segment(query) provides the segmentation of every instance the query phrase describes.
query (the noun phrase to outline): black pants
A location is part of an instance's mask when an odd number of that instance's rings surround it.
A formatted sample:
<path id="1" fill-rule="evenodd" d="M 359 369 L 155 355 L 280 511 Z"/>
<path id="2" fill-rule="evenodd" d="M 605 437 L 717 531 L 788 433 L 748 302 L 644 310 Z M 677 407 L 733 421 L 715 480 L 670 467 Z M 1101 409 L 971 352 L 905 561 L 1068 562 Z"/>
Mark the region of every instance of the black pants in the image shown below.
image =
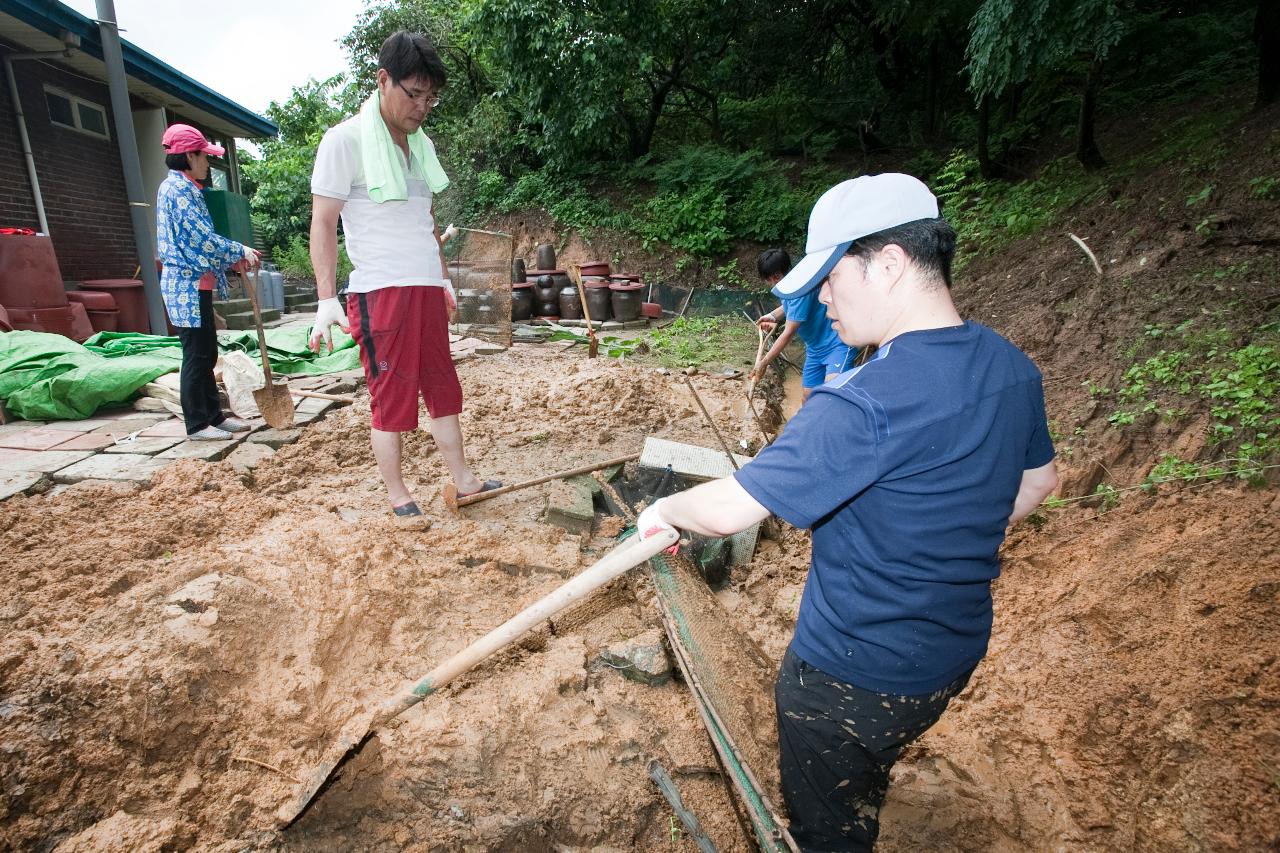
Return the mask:
<path id="1" fill-rule="evenodd" d="M 950 699 L 963 689 L 972 673 L 972 669 L 941 690 L 930 694 L 903 696 L 871 692 L 835 679 L 801 660 L 791 649 L 787 650 L 775 686 L 782 790 L 790 816 L 790 832 L 803 851 L 872 851 L 879 831 L 878 814 L 887 792 L 890 770 L 904 747 L 934 725 L 946 708 Z"/>
<path id="2" fill-rule="evenodd" d="M 180 375 L 180 398 L 186 430 L 189 435 L 210 426 L 218 426 L 225 418 L 220 407 L 218 390 L 213 371 L 218 354 L 212 295 L 212 291 L 199 291 L 201 326 L 191 328 L 177 327 L 176 331 L 182 345 L 183 357 Z"/>

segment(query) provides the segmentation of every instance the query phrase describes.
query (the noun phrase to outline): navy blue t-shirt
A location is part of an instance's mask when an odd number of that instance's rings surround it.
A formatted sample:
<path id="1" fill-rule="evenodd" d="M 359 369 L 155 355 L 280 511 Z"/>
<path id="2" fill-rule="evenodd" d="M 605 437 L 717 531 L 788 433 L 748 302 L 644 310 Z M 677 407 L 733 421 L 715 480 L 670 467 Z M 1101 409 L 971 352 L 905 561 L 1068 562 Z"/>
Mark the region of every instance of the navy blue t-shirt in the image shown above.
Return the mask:
<path id="1" fill-rule="evenodd" d="M 873 359 L 816 389 L 776 442 L 734 476 L 767 509 L 797 527 L 812 528 L 812 558 L 792 647 L 804 661 L 839 679 L 872 691 L 908 695 L 933 692 L 973 667 L 986 652 L 993 618 L 989 584 L 1000 572 L 998 553 L 1024 471 L 1048 464 L 1055 456 L 1047 427 L 1040 373 L 1029 358 L 1004 338 L 978 323 L 906 333 L 885 344 Z"/>

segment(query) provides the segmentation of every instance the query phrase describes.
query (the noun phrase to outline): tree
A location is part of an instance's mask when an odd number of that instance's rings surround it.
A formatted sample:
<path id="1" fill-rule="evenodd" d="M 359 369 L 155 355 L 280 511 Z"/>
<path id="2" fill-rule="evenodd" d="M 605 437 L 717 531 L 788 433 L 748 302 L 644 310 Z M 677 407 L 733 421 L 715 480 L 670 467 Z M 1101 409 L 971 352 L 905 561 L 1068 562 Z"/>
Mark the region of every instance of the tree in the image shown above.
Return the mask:
<path id="1" fill-rule="evenodd" d="M 971 89 L 980 104 L 985 97 L 997 98 L 1013 86 L 1061 70 L 1082 76 L 1081 101 L 1077 130 L 1077 157 L 1087 170 L 1100 168 L 1106 164 L 1095 139 L 1096 104 L 1107 53 L 1122 39 L 1130 23 L 1134 0 L 984 0 L 970 23 L 971 38 L 966 52 Z"/>
<path id="2" fill-rule="evenodd" d="M 265 112 L 280 129 L 279 137 L 261 143 L 261 159 L 246 159 L 242 167 L 246 192 L 250 196 L 254 222 L 263 238 L 266 248 L 282 249 L 294 235 L 305 233 L 309 226 L 311 206 L 310 177 L 314 163 L 316 149 L 325 130 L 355 111 L 344 74 L 322 81 L 311 80 L 293 89 L 290 97 L 283 103 L 273 102 Z"/>
<path id="3" fill-rule="evenodd" d="M 1255 106 L 1259 108 L 1275 103 L 1280 94 L 1280 3 L 1275 0 L 1259 0 L 1256 12 L 1254 26 L 1254 36 L 1258 52 L 1258 85 Z"/>

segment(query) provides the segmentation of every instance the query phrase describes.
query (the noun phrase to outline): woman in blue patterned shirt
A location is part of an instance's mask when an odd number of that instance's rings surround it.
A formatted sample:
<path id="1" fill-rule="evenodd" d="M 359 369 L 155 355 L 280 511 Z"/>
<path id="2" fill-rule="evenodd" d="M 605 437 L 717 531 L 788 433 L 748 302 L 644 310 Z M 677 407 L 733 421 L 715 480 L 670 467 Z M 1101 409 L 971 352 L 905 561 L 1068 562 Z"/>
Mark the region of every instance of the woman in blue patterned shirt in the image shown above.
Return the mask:
<path id="1" fill-rule="evenodd" d="M 188 438 L 198 440 L 230 439 L 232 433 L 249 430 L 249 423 L 222 413 L 213 371 L 218 355 L 215 321 L 212 302 L 215 286 L 221 298 L 227 298 L 226 268 L 257 266 L 259 254 L 252 248 L 220 236 L 215 231 L 198 182 L 208 179 L 210 155 L 223 156 L 224 149 L 207 141 L 201 132 L 189 125 L 175 124 L 167 129 L 162 139 L 169 173 L 160 186 L 157 199 L 158 250 L 163 265 L 160 282 L 166 310 L 183 346 L 183 361 L 180 376 L 180 396 Z"/>

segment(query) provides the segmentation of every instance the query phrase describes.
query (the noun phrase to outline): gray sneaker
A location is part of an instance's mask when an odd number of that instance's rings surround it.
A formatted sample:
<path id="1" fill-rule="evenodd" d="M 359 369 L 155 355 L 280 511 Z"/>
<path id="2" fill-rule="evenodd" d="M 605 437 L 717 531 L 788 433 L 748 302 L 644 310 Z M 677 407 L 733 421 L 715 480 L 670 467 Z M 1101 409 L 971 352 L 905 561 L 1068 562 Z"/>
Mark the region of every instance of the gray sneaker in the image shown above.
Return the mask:
<path id="1" fill-rule="evenodd" d="M 232 438 L 232 433 L 218 427 L 208 426 L 197 432 L 188 434 L 186 439 L 197 441 L 228 440 Z"/>
<path id="2" fill-rule="evenodd" d="M 236 433 L 249 431 L 252 427 L 250 423 L 238 418 L 229 416 L 216 426 L 218 428 L 230 432 Z"/>

